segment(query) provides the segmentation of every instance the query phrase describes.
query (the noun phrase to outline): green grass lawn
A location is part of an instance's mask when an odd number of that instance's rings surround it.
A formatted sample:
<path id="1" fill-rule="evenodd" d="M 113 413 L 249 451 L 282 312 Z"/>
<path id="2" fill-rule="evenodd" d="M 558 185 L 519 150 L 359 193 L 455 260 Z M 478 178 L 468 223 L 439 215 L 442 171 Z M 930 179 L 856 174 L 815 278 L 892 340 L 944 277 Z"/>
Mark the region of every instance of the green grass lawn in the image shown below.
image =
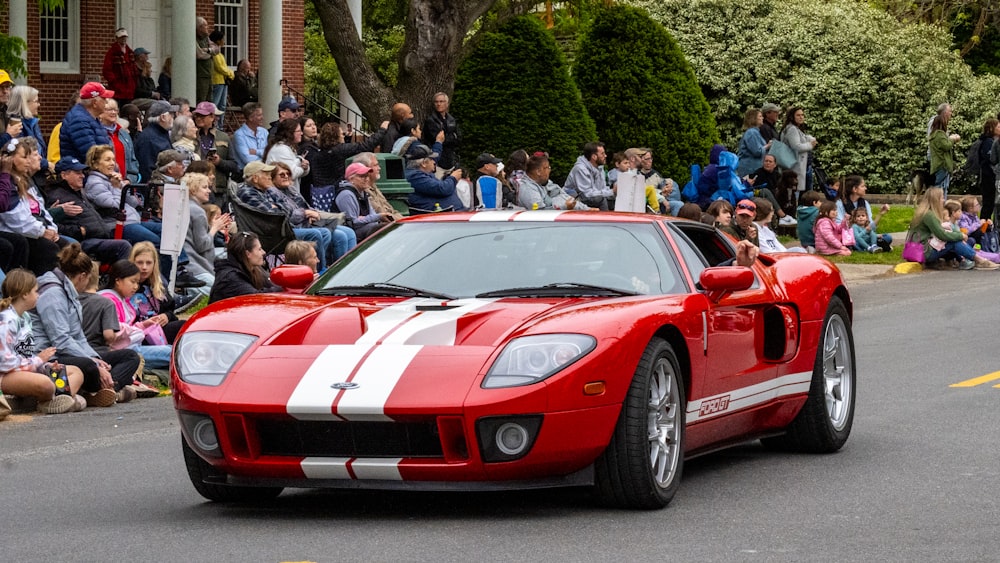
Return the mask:
<path id="1" fill-rule="evenodd" d="M 860 264 L 879 264 L 894 265 L 903 261 L 901 256 L 903 245 L 903 240 L 893 240 L 893 251 L 873 254 L 854 251 L 851 256 L 828 256 L 831 262 L 837 263 Z M 914 206 L 894 205 L 878 224 L 878 231 L 882 233 L 906 233 L 913 218 Z M 798 246 L 797 238 L 784 236 L 778 239 L 787 246 L 790 244 Z M 878 206 L 873 206 L 873 210 L 877 210 Z"/>

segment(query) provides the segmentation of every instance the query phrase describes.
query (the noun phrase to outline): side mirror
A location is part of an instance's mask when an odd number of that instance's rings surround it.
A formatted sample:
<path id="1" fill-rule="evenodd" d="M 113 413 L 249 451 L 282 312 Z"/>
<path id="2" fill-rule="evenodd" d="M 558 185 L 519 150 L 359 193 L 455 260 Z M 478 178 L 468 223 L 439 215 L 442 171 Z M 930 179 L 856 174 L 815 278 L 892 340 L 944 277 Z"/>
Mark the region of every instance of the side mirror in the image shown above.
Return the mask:
<path id="1" fill-rule="evenodd" d="M 280 265 L 270 271 L 270 278 L 273 283 L 286 289 L 291 290 L 302 291 L 314 282 L 315 274 L 309 266 L 299 265 Z"/>
<path id="2" fill-rule="evenodd" d="M 755 276 L 751 268 L 739 266 L 725 266 L 704 269 L 700 276 L 699 283 L 710 299 L 715 302 L 719 301 L 722 297 L 732 292 L 745 290 L 751 287 L 755 280 Z"/>

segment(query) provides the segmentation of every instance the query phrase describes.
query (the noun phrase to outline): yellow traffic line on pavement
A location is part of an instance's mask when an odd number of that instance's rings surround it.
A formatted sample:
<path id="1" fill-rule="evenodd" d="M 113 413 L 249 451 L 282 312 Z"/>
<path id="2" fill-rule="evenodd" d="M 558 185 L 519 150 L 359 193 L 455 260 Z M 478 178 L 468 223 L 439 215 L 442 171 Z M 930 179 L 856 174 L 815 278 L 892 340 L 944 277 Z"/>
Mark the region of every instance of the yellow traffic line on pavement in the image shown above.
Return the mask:
<path id="1" fill-rule="evenodd" d="M 971 387 L 976 386 L 996 380 L 1000 379 L 1000 371 L 985 375 L 957 383 L 948 386 L 954 388 L 963 387 Z M 1000 389 L 1000 384 L 993 386 Z"/>

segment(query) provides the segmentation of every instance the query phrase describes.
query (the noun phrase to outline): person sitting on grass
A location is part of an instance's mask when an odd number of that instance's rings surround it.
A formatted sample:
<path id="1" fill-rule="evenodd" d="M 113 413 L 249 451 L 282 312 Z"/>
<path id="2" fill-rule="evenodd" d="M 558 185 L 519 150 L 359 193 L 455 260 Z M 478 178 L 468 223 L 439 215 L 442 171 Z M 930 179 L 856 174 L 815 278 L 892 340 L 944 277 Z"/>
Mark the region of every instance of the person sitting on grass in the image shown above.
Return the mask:
<path id="1" fill-rule="evenodd" d="M 815 240 L 814 227 L 818 217 L 820 207 L 826 198 L 819 192 L 814 190 L 806 191 L 800 198 L 799 203 L 796 213 L 798 222 L 796 228 L 800 244 L 810 253 L 815 253 Z"/>
<path id="2" fill-rule="evenodd" d="M 53 346 L 33 355 L 34 341 L 31 324 L 26 312 L 36 307 L 38 296 L 37 278 L 30 271 L 18 268 L 7 273 L 0 289 L 3 297 L 0 301 L 0 390 L 3 394 L 23 398 L 34 397 L 37 401 L 38 411 L 45 414 L 59 414 L 78 411 L 86 407 L 86 400 L 76 394 L 83 382 L 83 374 L 76 366 L 63 366 L 57 362 L 51 361 L 57 350 Z M 64 368 L 67 372 L 61 389 L 48 374 L 57 372 Z"/>
<path id="3" fill-rule="evenodd" d="M 139 269 L 138 288 L 130 300 L 137 314 L 137 321 L 151 321 L 162 327 L 167 343 L 172 345 L 178 332 L 185 322 L 177 317 L 177 300 L 166 291 L 168 285 L 160 269 L 159 256 L 152 244 L 147 242 L 140 242 L 134 246 L 129 259 Z"/>
<path id="4" fill-rule="evenodd" d="M 83 328 L 83 312 L 78 296 L 88 285 L 94 263 L 77 242 L 60 250 L 58 268 L 41 276 L 38 280 L 40 288 L 39 296 L 35 309 L 29 312 L 35 339 L 35 350 L 39 351 L 54 345 L 58 350 L 56 358 L 60 363 L 78 367 L 83 374 L 82 392 L 88 406 L 109 407 L 117 402 L 122 403 L 128 402 L 136 397 L 136 392 L 131 386 L 142 361 L 137 352 L 130 350 L 105 350 L 102 354 L 91 347 Z"/>
<path id="5" fill-rule="evenodd" d="M 818 218 L 814 226 L 815 246 L 817 253 L 823 255 L 836 255 L 847 256 L 852 254 L 851 250 L 843 243 L 843 225 L 836 221 L 836 204 L 831 201 L 825 201 L 819 206 Z"/>
<path id="6" fill-rule="evenodd" d="M 968 234 L 970 241 L 970 245 L 981 245 L 983 233 L 993 224 L 992 219 L 988 218 L 984 220 L 980 219 L 979 214 L 981 210 L 981 205 L 978 197 L 971 195 L 967 195 L 961 199 L 961 216 L 956 223 L 957 227 L 961 229 Z"/>
<path id="7" fill-rule="evenodd" d="M 924 263 L 931 268 L 941 267 L 940 261 L 954 258 L 959 260 L 958 265 L 959 269 L 970 270 L 974 268 L 985 269 L 993 269 L 997 266 L 989 261 L 976 256 L 975 251 L 967 242 L 968 236 L 957 229 L 951 230 L 945 229 L 943 224 L 950 221 L 944 206 L 945 200 L 944 190 L 936 186 L 926 189 L 915 209 L 906 240 L 922 243 L 924 250 Z"/>
<path id="8" fill-rule="evenodd" d="M 855 239 L 854 249 L 861 252 L 876 253 L 882 252 L 886 250 L 882 245 L 887 245 L 891 251 L 891 247 L 875 232 L 869 219 L 867 210 L 863 207 L 859 206 L 852 211 L 849 217 L 849 222 L 853 231 L 854 241 Z"/>
<path id="9" fill-rule="evenodd" d="M 965 235 L 966 231 L 958 225 L 962 218 L 963 212 L 962 205 L 954 200 L 945 201 L 945 210 L 949 221 L 942 224 L 942 227 L 949 231 L 961 230 Z M 977 263 L 977 269 L 994 269 L 980 259 L 988 261 L 999 267 L 1000 255 L 990 252 L 984 252 L 983 250 L 974 248 L 976 255 Z M 971 247 L 971 234 L 968 243 Z"/>
<path id="10" fill-rule="evenodd" d="M 130 346 L 144 357 L 147 367 L 157 369 L 168 368 L 172 348 L 166 341 L 163 318 L 154 318 L 140 319 L 131 299 L 139 289 L 140 268 L 131 261 L 121 260 L 112 264 L 108 274 L 107 281 L 99 294 L 110 300 L 115 306 L 118 321 L 126 331 L 140 331 L 146 335 L 140 343 Z M 159 330 L 153 329 L 155 325 Z"/>

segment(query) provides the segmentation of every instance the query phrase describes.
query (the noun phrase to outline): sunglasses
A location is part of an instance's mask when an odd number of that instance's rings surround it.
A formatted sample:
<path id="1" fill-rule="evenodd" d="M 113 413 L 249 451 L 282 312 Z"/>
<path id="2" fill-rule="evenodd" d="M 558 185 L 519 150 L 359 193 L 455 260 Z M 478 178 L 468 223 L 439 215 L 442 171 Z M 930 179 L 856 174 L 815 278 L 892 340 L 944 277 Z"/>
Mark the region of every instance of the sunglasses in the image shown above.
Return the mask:
<path id="1" fill-rule="evenodd" d="M 285 172 L 281 172 L 281 173 L 276 174 L 276 177 L 288 178 L 291 177 L 291 174 Z"/>
<path id="2" fill-rule="evenodd" d="M 747 204 L 738 204 L 736 209 L 742 209 L 756 212 L 756 208 L 755 205 Z"/>

